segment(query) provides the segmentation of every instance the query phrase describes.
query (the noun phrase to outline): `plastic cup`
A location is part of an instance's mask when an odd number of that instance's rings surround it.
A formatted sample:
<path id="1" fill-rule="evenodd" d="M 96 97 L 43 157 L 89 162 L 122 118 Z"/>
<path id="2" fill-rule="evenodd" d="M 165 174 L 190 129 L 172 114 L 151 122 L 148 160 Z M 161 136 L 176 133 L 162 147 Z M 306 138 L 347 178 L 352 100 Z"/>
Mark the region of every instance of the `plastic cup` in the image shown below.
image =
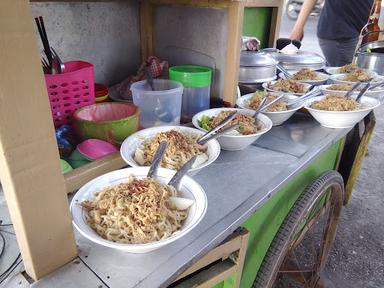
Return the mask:
<path id="1" fill-rule="evenodd" d="M 140 125 L 145 128 L 156 126 L 173 125 L 179 125 L 180 123 L 183 88 L 182 84 L 176 81 L 160 79 L 153 79 L 155 91 L 152 91 L 146 80 L 133 83 L 131 86 L 132 95 L 134 104 L 140 108 Z"/>

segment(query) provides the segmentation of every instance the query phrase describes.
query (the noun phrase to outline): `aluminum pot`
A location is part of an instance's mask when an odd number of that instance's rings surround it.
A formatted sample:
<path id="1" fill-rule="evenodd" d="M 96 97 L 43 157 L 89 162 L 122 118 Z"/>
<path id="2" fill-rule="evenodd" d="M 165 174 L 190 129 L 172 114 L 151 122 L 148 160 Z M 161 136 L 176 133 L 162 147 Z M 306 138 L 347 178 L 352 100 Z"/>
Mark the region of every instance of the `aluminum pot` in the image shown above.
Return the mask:
<path id="1" fill-rule="evenodd" d="M 384 75 L 384 40 L 380 40 L 378 41 L 374 41 L 360 47 L 357 51 L 355 57 L 355 63 L 361 68 L 368 69 L 368 70 L 377 72 L 380 75 Z"/>
<path id="2" fill-rule="evenodd" d="M 248 84 L 253 84 L 271 81 L 276 79 L 276 66 L 278 62 L 274 59 L 269 54 L 261 52 L 246 51 L 242 51 L 240 57 L 239 83 Z"/>

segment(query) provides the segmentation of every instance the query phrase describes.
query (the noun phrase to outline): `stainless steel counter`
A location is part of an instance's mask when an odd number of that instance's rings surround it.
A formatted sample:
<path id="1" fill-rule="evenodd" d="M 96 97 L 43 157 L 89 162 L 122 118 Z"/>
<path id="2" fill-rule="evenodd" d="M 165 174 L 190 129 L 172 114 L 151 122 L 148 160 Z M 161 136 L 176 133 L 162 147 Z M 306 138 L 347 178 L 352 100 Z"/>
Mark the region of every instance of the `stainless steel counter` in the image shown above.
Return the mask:
<path id="1" fill-rule="evenodd" d="M 208 198 L 208 210 L 202 222 L 184 238 L 159 250 L 146 254 L 130 254 L 103 247 L 92 243 L 77 233 L 76 235 L 79 251 L 79 258 L 47 277 L 30 285 L 30 287 L 139 287 L 147 288 L 164 287 L 171 283 L 176 276 L 204 254 L 222 241 L 239 226 L 269 198 L 301 171 L 315 158 L 346 134 L 349 129 L 331 129 L 323 128 L 309 116 L 297 114 L 286 124 L 280 127 L 275 127 L 250 147 L 242 151 L 232 152 L 222 151 L 221 156 L 213 163 L 194 177 L 204 188 Z M 12 281 L 20 276 L 16 272 Z"/>

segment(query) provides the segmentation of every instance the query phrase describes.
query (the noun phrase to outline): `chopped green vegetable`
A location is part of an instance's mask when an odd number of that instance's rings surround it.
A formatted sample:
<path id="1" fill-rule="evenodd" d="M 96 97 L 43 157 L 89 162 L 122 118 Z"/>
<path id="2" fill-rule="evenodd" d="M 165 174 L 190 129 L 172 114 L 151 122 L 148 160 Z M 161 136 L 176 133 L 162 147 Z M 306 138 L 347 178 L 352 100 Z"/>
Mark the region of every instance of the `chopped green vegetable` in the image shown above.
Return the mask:
<path id="1" fill-rule="evenodd" d="M 370 48 L 367 48 L 366 51 L 368 53 L 372 53 L 372 52 Z"/>
<path id="2" fill-rule="evenodd" d="M 211 122 L 211 117 L 207 116 L 208 115 L 203 115 L 199 121 L 198 119 L 198 122 L 199 126 L 205 130 L 210 131 L 211 129 L 209 125 L 210 120 Z"/>

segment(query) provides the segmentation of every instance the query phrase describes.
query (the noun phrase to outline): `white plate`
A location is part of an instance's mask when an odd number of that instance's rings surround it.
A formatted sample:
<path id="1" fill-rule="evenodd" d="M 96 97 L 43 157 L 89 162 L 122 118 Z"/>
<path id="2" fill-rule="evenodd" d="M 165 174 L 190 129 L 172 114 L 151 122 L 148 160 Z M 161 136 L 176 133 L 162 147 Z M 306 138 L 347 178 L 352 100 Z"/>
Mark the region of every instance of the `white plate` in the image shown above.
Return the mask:
<path id="1" fill-rule="evenodd" d="M 138 178 L 145 178 L 150 167 L 138 167 L 136 168 L 127 168 L 111 172 L 98 177 L 89 182 L 79 189 L 71 201 L 70 208 L 73 220 L 73 224 L 78 231 L 92 242 L 108 247 L 133 253 L 146 253 L 158 249 L 183 237 L 189 232 L 201 221 L 205 214 L 208 204 L 206 194 L 201 186 L 189 176 L 184 176 L 181 182 L 178 196 L 186 198 L 193 199 L 195 202 L 189 209 L 188 215 L 179 231 L 170 237 L 163 240 L 145 244 L 130 244 L 118 243 L 104 239 L 95 232 L 86 222 L 86 211 L 79 205 L 82 201 L 94 199 L 95 193 L 109 186 L 116 185 L 128 181 L 127 176 L 132 175 Z M 157 174 L 157 179 L 163 183 L 167 183 L 175 173 L 175 171 L 163 168 L 159 168 Z"/>
<path id="2" fill-rule="evenodd" d="M 365 108 L 359 110 L 349 111 L 328 111 L 315 109 L 310 107 L 311 103 L 325 98 L 327 96 L 321 96 L 310 99 L 306 102 L 304 106 L 315 119 L 323 126 L 329 128 L 348 128 L 352 127 L 361 120 L 369 113 L 374 109 L 380 106 L 380 102 L 376 99 L 370 97 L 364 96 L 361 99 L 361 103 Z"/>
<path id="3" fill-rule="evenodd" d="M 316 70 L 316 73 L 322 78 L 319 80 L 295 80 L 302 83 L 307 83 L 313 85 L 321 85 L 326 83 L 329 77 L 330 76 L 324 73 L 318 72 Z M 287 79 L 283 73 L 281 71 L 278 75 L 280 78 Z M 299 71 L 297 70 L 291 70 L 293 71 L 289 71 L 292 75 Z"/>
<path id="4" fill-rule="evenodd" d="M 198 135 L 203 136 L 205 133 L 197 129 L 192 128 L 188 127 L 178 126 L 161 126 L 159 127 L 154 127 L 141 130 L 131 135 L 126 139 L 123 142 L 121 146 L 120 151 L 121 156 L 126 163 L 133 167 L 138 167 L 142 166 L 136 162 L 134 158 L 134 154 L 136 150 L 144 141 L 149 139 L 153 137 L 158 133 L 173 130 L 183 133 L 188 134 Z M 220 145 L 216 138 L 207 142 L 207 152 L 208 160 L 200 165 L 189 170 L 189 175 L 194 175 L 201 169 L 209 165 L 215 161 L 218 157 L 220 153 Z"/>
<path id="5" fill-rule="evenodd" d="M 288 94 L 300 96 L 305 94 L 305 93 L 310 87 L 311 85 L 307 83 L 300 83 L 304 85 L 305 92 L 304 93 L 299 93 L 285 92 L 273 90 L 270 88 L 269 87 L 270 83 L 272 85 L 277 82 L 275 81 L 269 81 L 271 82 L 266 82 L 262 84 L 262 87 L 267 91 L 279 93 L 283 93 Z"/>
<path id="6" fill-rule="evenodd" d="M 217 138 L 223 150 L 233 151 L 242 150 L 253 143 L 262 135 L 268 132 L 272 127 L 272 121 L 266 116 L 260 113 L 257 118 L 260 121 L 264 124 L 265 128 L 261 131 L 257 133 L 248 135 L 232 135 L 226 134 L 222 135 Z M 192 122 L 195 127 L 203 131 L 207 131 L 200 127 L 198 122 L 204 114 L 205 116 L 212 117 L 218 115 L 222 111 L 236 111 L 240 114 L 254 116 L 254 110 L 235 108 L 214 108 L 216 109 L 211 109 L 200 112 L 193 116 Z"/>
<path id="7" fill-rule="evenodd" d="M 281 125 L 282 124 L 286 121 L 298 110 L 304 105 L 302 104 L 301 104 L 292 109 L 284 111 L 268 112 L 262 112 L 262 114 L 264 114 L 270 118 L 272 122 L 273 126 Z M 254 93 L 250 93 L 250 94 L 243 95 L 242 97 L 238 98 L 236 103 L 240 108 L 247 109 L 251 109 L 246 106 L 246 102 L 253 97 Z M 283 97 L 287 100 L 293 100 L 298 99 L 298 96 L 287 94 Z M 278 96 L 282 94 L 270 92 L 272 94 L 276 96 Z"/>

